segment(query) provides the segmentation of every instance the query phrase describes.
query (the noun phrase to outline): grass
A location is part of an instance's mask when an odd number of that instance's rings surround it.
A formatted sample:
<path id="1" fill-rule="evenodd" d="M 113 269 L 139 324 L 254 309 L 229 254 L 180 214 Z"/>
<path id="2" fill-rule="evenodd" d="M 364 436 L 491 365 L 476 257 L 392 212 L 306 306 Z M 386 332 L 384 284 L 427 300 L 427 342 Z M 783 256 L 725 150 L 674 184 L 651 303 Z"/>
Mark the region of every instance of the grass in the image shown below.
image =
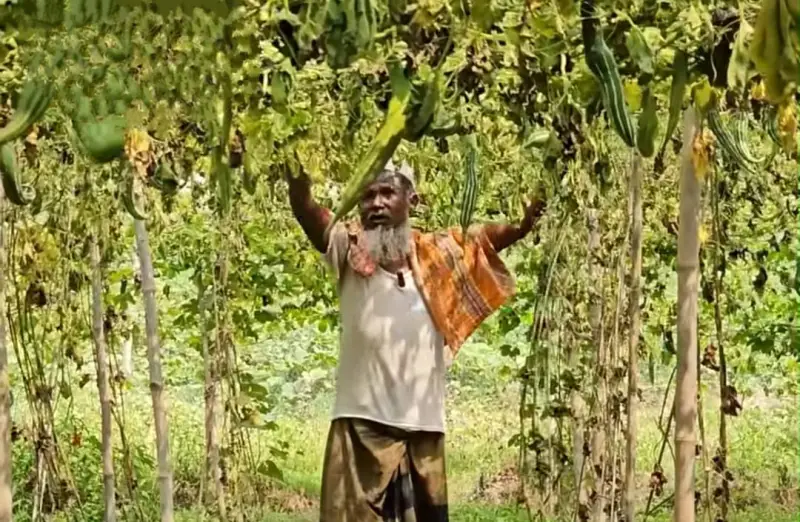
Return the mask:
<path id="1" fill-rule="evenodd" d="M 797 406 L 788 400 L 778 405 L 763 406 L 755 403 L 741 412 L 740 416 L 728 419 L 729 443 L 729 467 L 735 478 L 732 488 L 733 507 L 730 522 L 798 521 L 796 497 L 798 451 Z M 472 498 L 480 479 L 488 480 L 516 463 L 516 449 L 508 447 L 507 441 L 515 433 L 517 422 L 515 407 L 516 390 L 509 388 L 500 395 L 484 397 L 469 396 L 451 400 L 448 415 L 448 443 L 447 452 L 449 491 L 453 520 L 473 521 L 492 520 L 527 520 L 527 514 L 513 506 L 476 504 Z M 281 434 L 289 439 L 304 440 L 303 445 L 295 445 L 288 460 L 285 487 L 313 497 L 318 495 L 321 463 L 327 426 L 326 407 L 320 407 L 312 420 L 288 419 L 281 426 Z M 647 482 L 662 439 L 657 423 L 661 400 L 656 389 L 645 391 L 645 402 L 641 413 L 637 480 L 642 510 L 647 497 Z M 713 393 L 707 393 L 704 413 L 707 447 L 715 448 L 718 440 L 719 416 Z M 666 495 L 674 481 L 670 440 L 662 465 L 667 478 Z M 671 501 L 650 520 L 671 520 Z M 311 518 L 278 518 L 265 520 L 312 520 Z M 702 477 L 702 461 L 698 460 L 696 475 Z M 313 429 L 314 437 L 299 437 Z M 652 505 L 656 505 L 663 499 L 655 499 Z"/>
<path id="2" fill-rule="evenodd" d="M 528 518 L 524 510 L 510 506 L 487 506 L 464 504 L 466 505 L 455 506 L 450 512 L 450 519 L 455 522 L 527 522 Z M 259 522 L 317 522 L 316 512 L 306 512 L 304 513 L 265 513 Z M 204 522 L 209 519 L 192 512 L 185 511 L 176 515 L 176 522 Z"/>
<path id="3" fill-rule="evenodd" d="M 449 494 L 454 518 L 460 520 L 491 520 L 501 516 L 515 521 L 517 510 L 507 506 L 482 505 L 473 503 L 476 488 L 481 481 L 490 481 L 515 465 L 518 452 L 506 443 L 518 428 L 518 389 L 513 385 L 506 386 L 493 379 L 487 367 L 484 378 L 468 386 L 469 378 L 451 383 L 448 411 L 447 457 Z M 744 408 L 737 417 L 728 417 L 729 469 L 733 474 L 731 520 L 782 520 L 784 516 L 797 518 L 797 474 L 800 445 L 797 403 L 789 397 L 775 398 L 756 394 L 743 399 Z M 303 440 L 302 444 L 293 445 L 287 462 L 285 487 L 312 497 L 318 496 L 321 464 L 330 404 L 330 396 L 318 399 L 308 417 L 302 419 L 287 417 L 281 424 L 281 435 L 288 440 Z M 663 371 L 652 385 L 644 385 L 640 416 L 637 458 L 637 490 L 642 511 L 647 500 L 649 477 L 663 440 L 658 421 L 668 375 Z M 718 443 L 719 418 L 716 376 L 708 374 L 702 383 L 706 449 L 710 460 Z M 669 494 L 674 479 L 671 433 L 662 463 L 667 482 L 664 494 Z M 702 490 L 703 462 L 701 457 L 695 469 Z M 479 351 L 464 357 L 468 365 L 481 356 Z M 666 502 L 664 509 L 668 519 L 671 514 L 671 502 Z M 712 493 L 717 479 L 712 476 L 711 487 Z M 663 500 L 656 497 L 653 506 Z M 506 510 L 496 515 L 494 509 Z M 702 436 L 697 432 L 699 445 Z"/>
<path id="4" fill-rule="evenodd" d="M 448 471 L 448 487 L 450 498 L 463 499 L 469 496 L 481 476 L 487 477 L 515 463 L 516 449 L 507 446 L 516 421 L 516 414 L 512 408 L 500 408 L 490 403 L 494 400 L 505 402 L 513 400 L 514 394 L 508 393 L 501 397 L 493 396 L 489 400 L 473 398 L 455 402 L 448 412 L 448 426 L 446 463 Z M 303 442 L 290 446 L 288 459 L 289 466 L 284 473 L 286 486 L 318 497 L 322 463 L 329 420 L 330 402 L 328 398 L 317 406 L 311 418 L 287 418 L 283 420 L 277 433 L 283 439 Z"/>
<path id="5" fill-rule="evenodd" d="M 468 522 L 528 520 L 525 512 L 512 504 L 518 482 L 508 479 L 517 459 L 517 450 L 507 444 L 518 428 L 518 388 L 499 379 L 496 369 L 488 365 L 472 375 L 460 374 L 450 385 L 448 404 L 447 467 L 451 520 Z M 797 501 L 799 442 L 796 400 L 767 400 L 763 397 L 747 398 L 740 416 L 729 418 L 730 468 L 734 476 L 730 522 L 786 522 L 798 520 Z M 285 458 L 277 460 L 284 477 L 257 498 L 264 503 L 248 511 L 262 522 L 303 522 L 316 520 L 316 504 L 332 394 L 328 390 L 298 408 L 278 410 L 276 431 L 253 431 L 255 446 L 262 456 L 280 440 L 288 441 Z M 177 522 L 211 521 L 193 509 L 202 462 L 202 392 L 199 386 L 182 386 L 169 389 L 171 448 L 175 473 Z M 68 445 L 66 452 L 89 511 L 98 510 L 101 487 L 99 454 L 88 435 L 100 432 L 95 390 L 88 386 L 75 395 L 70 415 L 62 411 L 60 431 L 65 434 L 80 430 L 85 440 L 82 446 Z M 127 434 L 135 451 L 135 466 L 141 479 L 140 492 L 153 510 L 158 508 L 152 459 L 154 438 L 147 387 L 138 385 L 125 393 Z M 652 386 L 644 386 L 637 457 L 637 489 L 642 509 L 646 501 L 649 476 L 662 439 L 657 423 L 667 376 L 663 376 Z M 719 419 L 712 375 L 704 393 L 706 447 L 713 450 L 716 446 Z M 19 443 L 15 448 L 15 484 L 22 484 L 30 468 L 30 449 Z M 663 466 L 667 481 L 665 495 L 670 494 L 673 477 L 671 450 L 666 450 Z M 648 519 L 655 522 L 671 520 L 671 502 Z M 571 493 L 566 489 L 561 499 L 569 513 L 574 508 Z M 26 412 L 22 401 L 17 402 L 14 413 L 19 423 Z M 481 355 L 479 350 L 463 358 L 468 364 Z M 695 471 L 702 487 L 702 458 Z M 24 512 L 16 518 L 25 522 Z M 118 449 L 119 437 L 115 433 L 115 444 Z"/>

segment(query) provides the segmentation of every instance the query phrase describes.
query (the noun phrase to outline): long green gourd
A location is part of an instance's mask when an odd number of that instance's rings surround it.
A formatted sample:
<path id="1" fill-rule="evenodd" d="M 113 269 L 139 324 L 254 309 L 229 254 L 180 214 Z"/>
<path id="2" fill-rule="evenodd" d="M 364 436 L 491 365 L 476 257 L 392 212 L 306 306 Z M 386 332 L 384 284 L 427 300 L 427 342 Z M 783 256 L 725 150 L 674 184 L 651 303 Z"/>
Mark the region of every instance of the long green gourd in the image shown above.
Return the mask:
<path id="1" fill-rule="evenodd" d="M 0 175 L 5 195 L 8 200 L 15 205 L 22 206 L 29 204 L 32 200 L 25 198 L 20 189 L 17 178 L 19 172 L 15 150 L 12 142 L 5 142 L 0 148 Z"/>
<path id="2" fill-rule="evenodd" d="M 471 223 L 476 205 L 478 192 L 477 163 L 477 143 L 474 134 L 465 136 L 464 140 L 467 145 L 466 159 L 465 164 L 465 181 L 460 214 L 460 223 L 462 230 L 462 234 L 465 239 L 467 231 Z"/>
<path id="3" fill-rule="evenodd" d="M 597 78 L 600 84 L 604 106 L 614 129 L 617 133 L 629 147 L 636 147 L 635 129 L 623 94 L 622 83 L 619 75 L 617 63 L 611 51 L 606 44 L 599 29 L 592 33 L 591 41 L 584 41 L 586 62 L 592 72 Z"/>
<path id="4" fill-rule="evenodd" d="M 42 118 L 49 104 L 53 94 L 53 90 L 51 84 L 36 81 L 32 81 L 27 83 L 20 96 L 18 105 L 11 119 L 4 127 L 0 128 L 0 145 L 13 141 L 29 132 L 32 126 Z"/>
<path id="5" fill-rule="evenodd" d="M 765 118 L 765 122 L 766 130 L 768 135 L 775 145 L 782 147 L 782 142 L 778 132 L 777 123 L 777 111 L 778 110 L 774 109 L 768 113 Z"/>
<path id="6" fill-rule="evenodd" d="M 645 90 L 643 97 L 643 106 L 642 113 L 639 118 L 637 133 L 637 147 L 642 156 L 646 158 L 653 156 L 655 149 L 655 140 L 658 128 L 657 101 L 649 85 Z"/>
<path id="7" fill-rule="evenodd" d="M 749 132 L 749 128 L 747 116 L 741 113 L 736 116 L 734 129 L 733 133 L 734 143 L 739 151 L 740 155 L 748 162 L 752 164 L 757 164 L 762 162 L 765 158 L 757 158 L 750 149 L 748 136 Z"/>
<path id="8" fill-rule="evenodd" d="M 411 90 L 410 83 L 401 68 L 395 66 L 391 73 L 391 80 L 393 93 L 384 122 L 369 148 L 363 156 L 356 169 L 356 173 L 350 180 L 343 193 L 339 204 L 328 226 L 327 232 L 357 204 L 364 190 L 377 176 L 392 156 L 404 135 L 406 127 L 407 110 L 411 96 Z"/>
<path id="9" fill-rule="evenodd" d="M 136 220 L 146 220 L 147 216 L 137 209 L 134 200 L 135 196 L 133 179 L 131 178 L 125 182 L 121 188 L 121 197 L 123 205 L 127 212 Z"/>
<path id="10" fill-rule="evenodd" d="M 707 119 L 710 129 L 714 134 L 724 155 L 736 165 L 741 168 L 755 174 L 755 165 L 743 156 L 732 135 L 724 125 L 716 109 L 711 108 L 707 114 Z"/>
<path id="11" fill-rule="evenodd" d="M 667 143 L 671 138 L 678 124 L 685 95 L 688 75 L 687 60 L 687 56 L 684 51 L 678 50 L 675 54 L 672 67 L 672 80 L 670 92 L 670 102 L 668 122 L 664 137 L 656 157 L 655 164 L 658 165 L 663 164 L 663 158 Z"/>

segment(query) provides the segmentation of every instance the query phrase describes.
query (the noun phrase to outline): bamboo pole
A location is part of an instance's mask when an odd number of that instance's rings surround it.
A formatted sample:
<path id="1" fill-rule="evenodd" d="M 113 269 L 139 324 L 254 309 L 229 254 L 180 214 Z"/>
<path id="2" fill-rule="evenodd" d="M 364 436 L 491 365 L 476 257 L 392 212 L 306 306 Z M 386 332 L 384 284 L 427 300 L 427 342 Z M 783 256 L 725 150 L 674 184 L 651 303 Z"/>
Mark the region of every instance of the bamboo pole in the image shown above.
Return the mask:
<path id="1" fill-rule="evenodd" d="M 606 353 L 602 331 L 602 317 L 601 302 L 603 290 L 602 273 L 598 264 L 601 244 L 598 214 L 597 209 L 593 208 L 588 211 L 588 247 L 590 290 L 590 301 L 589 316 L 593 342 L 596 353 L 596 370 L 594 383 L 597 388 L 597 398 L 595 406 L 595 411 L 599 412 L 600 420 L 592 429 L 591 452 L 596 498 L 592 507 L 592 521 L 597 522 L 604 522 L 606 505 L 605 470 L 605 448 L 610 419 L 607 415 L 607 386 L 609 369 L 606 364 Z"/>
<path id="2" fill-rule="evenodd" d="M 623 309 L 625 284 L 624 280 L 625 256 L 621 252 L 618 257 L 617 270 L 617 291 L 612 336 L 613 341 L 609 344 L 609 360 L 608 367 L 612 372 L 616 368 L 620 358 L 620 325 Z M 614 409 L 612 417 L 611 435 L 607 445 L 609 449 L 611 468 L 611 476 L 609 496 L 610 501 L 609 520 L 618 521 L 617 511 L 621 502 L 617 502 L 618 469 L 621 465 L 618 458 L 619 445 L 617 443 L 621 429 L 621 413 Z M 626 217 L 625 235 L 622 245 L 628 244 L 630 235 L 630 224 L 632 216 L 631 201 L 629 200 L 625 215 Z M 616 379 L 611 383 L 614 393 L 618 392 L 619 384 Z"/>
<path id="3" fill-rule="evenodd" d="M 625 514 L 627 522 L 633 522 L 635 518 L 635 507 L 636 503 L 635 490 L 638 386 L 638 350 L 640 330 L 640 309 L 642 254 L 642 157 L 634 150 L 630 177 L 631 223 L 631 273 L 629 311 L 630 328 L 628 342 L 628 379 L 626 449 L 625 480 Z"/>
<path id="4" fill-rule="evenodd" d="M 154 418 L 157 452 L 158 480 L 160 494 L 161 522 L 172 522 L 174 517 L 173 508 L 173 477 L 170 459 L 167 413 L 162 372 L 160 340 L 158 334 L 158 316 L 155 292 L 155 279 L 147 229 L 144 221 L 136 219 L 134 224 L 141 275 L 145 317 L 147 352 L 152 403 Z"/>
<path id="5" fill-rule="evenodd" d="M 699 239 L 700 185 L 693 166 L 693 143 L 697 126 L 695 111 L 691 106 L 684 114 L 683 133 L 683 144 L 681 154 L 679 225 L 677 253 L 678 287 L 678 315 L 677 319 L 678 345 L 677 355 L 678 365 L 675 405 L 675 489 L 674 522 L 695 522 L 694 469 L 696 438 L 694 429 L 697 413 L 697 300 L 699 281 Z"/>
<path id="6" fill-rule="evenodd" d="M 709 458 L 708 457 L 708 448 L 704 421 L 703 398 L 701 385 L 702 375 L 702 367 L 700 361 L 699 341 L 696 357 L 697 373 L 697 385 L 698 389 L 697 400 L 697 416 L 701 450 L 704 493 L 700 508 L 705 512 L 707 521 L 711 522 L 711 516 L 710 505 L 711 499 Z"/>
<path id="7" fill-rule="evenodd" d="M 721 475 L 721 486 L 722 494 L 719 500 L 721 521 L 727 522 L 730 499 L 730 491 L 729 474 L 727 466 L 728 448 L 727 423 L 726 399 L 728 386 L 727 381 L 727 363 L 725 353 L 725 344 L 721 306 L 721 300 L 723 296 L 723 274 L 718 270 L 725 254 L 722 243 L 722 235 L 719 211 L 719 194 L 717 175 L 717 171 L 715 167 L 713 177 L 713 185 L 712 196 L 713 210 L 712 214 L 713 226 L 714 255 L 713 260 L 714 308 L 715 329 L 719 361 L 720 414 L 719 435 L 719 467 Z"/>
<path id="8" fill-rule="evenodd" d="M 213 292 L 213 300 L 215 331 L 215 338 L 210 346 L 213 350 L 209 349 L 211 377 L 216 386 L 216 390 L 221 393 L 223 366 L 225 372 L 230 373 L 230 369 L 228 353 L 226 311 L 227 302 L 224 290 L 227 286 L 228 274 L 228 264 L 226 252 L 219 252 L 215 270 Z M 217 466 L 212 469 L 217 495 L 217 514 L 223 522 L 228 520 L 228 511 L 226 486 L 234 486 L 229 478 L 227 485 L 222 483 L 221 476 L 221 460 L 219 450 L 219 433 L 216 443 L 217 447 L 212 447 L 209 456 L 217 459 Z M 228 476 L 230 477 L 234 463 L 233 456 L 229 456 L 231 464 L 228 468 Z M 232 388 L 227 391 L 235 399 L 235 392 Z M 223 411 L 223 415 L 235 415 L 235 412 Z M 223 427 L 227 420 L 223 417 Z"/>
<path id="9" fill-rule="evenodd" d="M 101 418 L 101 449 L 103 470 L 104 498 L 104 522 L 116 522 L 115 479 L 113 461 L 113 452 L 111 436 L 112 426 L 107 351 L 103 323 L 103 288 L 100 262 L 101 258 L 97 238 L 94 234 L 91 239 L 92 310 L 92 330 L 95 346 L 97 382 L 100 400 Z"/>
<path id="10" fill-rule="evenodd" d="M 206 460 L 206 470 L 204 477 L 208 482 L 206 487 L 218 501 L 218 509 L 221 514 L 226 512 L 224 500 L 224 489 L 221 479 L 219 438 L 218 429 L 218 399 L 219 393 L 218 389 L 219 375 L 217 357 L 216 342 L 210 342 L 207 321 L 208 298 L 205 287 L 198 275 L 198 293 L 200 333 L 204 364 L 204 400 L 205 404 L 204 413 L 204 421 Z"/>
<path id="11" fill-rule="evenodd" d="M 0 185 L 0 522 L 12 522 L 12 481 L 11 410 L 10 406 L 11 398 L 8 365 L 8 351 L 6 341 L 7 335 L 6 312 L 6 260 L 4 222 L 5 202 L 5 196 Z"/>

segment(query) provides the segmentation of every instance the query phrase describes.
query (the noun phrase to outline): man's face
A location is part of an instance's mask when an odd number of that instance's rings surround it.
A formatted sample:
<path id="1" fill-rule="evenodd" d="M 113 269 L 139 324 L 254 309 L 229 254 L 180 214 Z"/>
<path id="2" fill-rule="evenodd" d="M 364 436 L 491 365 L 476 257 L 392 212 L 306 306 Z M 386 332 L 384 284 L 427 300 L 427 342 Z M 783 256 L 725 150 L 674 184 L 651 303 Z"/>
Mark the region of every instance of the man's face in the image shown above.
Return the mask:
<path id="1" fill-rule="evenodd" d="M 416 202 L 416 195 L 398 176 L 380 178 L 374 182 L 365 190 L 360 203 L 360 214 L 363 227 L 368 230 L 378 227 L 396 227 L 402 225 L 408 220 L 410 206 Z"/>

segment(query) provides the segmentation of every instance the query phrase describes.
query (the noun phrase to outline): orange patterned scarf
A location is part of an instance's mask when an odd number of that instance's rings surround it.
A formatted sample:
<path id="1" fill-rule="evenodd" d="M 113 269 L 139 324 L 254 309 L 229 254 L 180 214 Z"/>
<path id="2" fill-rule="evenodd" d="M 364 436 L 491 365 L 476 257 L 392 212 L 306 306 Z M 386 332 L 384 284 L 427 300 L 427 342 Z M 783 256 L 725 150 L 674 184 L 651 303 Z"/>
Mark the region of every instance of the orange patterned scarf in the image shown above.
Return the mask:
<path id="1" fill-rule="evenodd" d="M 466 340 L 484 320 L 503 304 L 514 292 L 516 283 L 481 227 L 476 225 L 468 230 L 467 239 L 465 243 L 460 227 L 434 233 L 424 233 L 417 230 L 412 231 L 412 246 L 409 262 L 415 280 L 434 322 L 454 356 Z M 349 222 L 347 226 L 349 241 L 347 256 L 348 263 L 355 272 L 366 277 L 372 276 L 377 267 L 360 241 L 361 225 L 357 222 Z"/>

